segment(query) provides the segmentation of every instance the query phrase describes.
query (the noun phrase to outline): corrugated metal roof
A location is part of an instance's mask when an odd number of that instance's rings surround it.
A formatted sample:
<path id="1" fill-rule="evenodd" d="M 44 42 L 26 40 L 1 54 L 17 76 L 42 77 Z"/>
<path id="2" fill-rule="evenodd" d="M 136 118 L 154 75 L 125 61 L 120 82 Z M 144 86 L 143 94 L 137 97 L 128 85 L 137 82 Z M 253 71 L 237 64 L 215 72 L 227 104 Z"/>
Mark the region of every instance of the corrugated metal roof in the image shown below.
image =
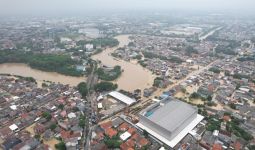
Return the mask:
<path id="1" fill-rule="evenodd" d="M 147 118 L 166 129 L 172 132 L 173 131 L 182 124 L 186 120 L 195 113 L 197 112 L 197 109 L 190 105 L 181 101 L 177 100 L 172 100 L 170 101 L 163 104 L 165 105 L 160 106 L 154 110 L 149 110 L 152 111 L 151 115 L 146 116 Z"/>
<path id="2" fill-rule="evenodd" d="M 109 95 L 119 100 L 128 105 L 130 105 L 136 102 L 136 100 L 129 97 L 119 92 L 115 91 L 111 92 L 107 95 Z"/>
<path id="3" fill-rule="evenodd" d="M 204 117 L 198 114 L 196 118 L 181 131 L 180 131 L 178 135 L 177 135 L 171 140 L 169 140 L 162 136 L 161 134 L 154 131 L 150 129 L 150 128 L 143 124 L 139 123 L 135 124 L 139 127 L 147 131 L 147 132 L 155 137 L 172 148 L 176 146 L 175 145 L 179 143 L 189 132 L 191 132 L 194 127 L 196 127 L 197 124 L 202 121 Z"/>

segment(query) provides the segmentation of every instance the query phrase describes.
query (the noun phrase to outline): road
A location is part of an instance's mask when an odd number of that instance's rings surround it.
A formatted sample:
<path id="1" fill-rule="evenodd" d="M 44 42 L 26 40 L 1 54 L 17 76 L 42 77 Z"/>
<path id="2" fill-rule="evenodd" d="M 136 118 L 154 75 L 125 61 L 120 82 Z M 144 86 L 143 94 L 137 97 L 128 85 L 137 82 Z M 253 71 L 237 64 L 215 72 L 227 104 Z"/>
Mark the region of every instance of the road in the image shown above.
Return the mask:
<path id="1" fill-rule="evenodd" d="M 91 130 L 92 126 L 91 119 L 93 115 L 97 112 L 97 107 L 95 102 L 96 98 L 96 94 L 94 90 L 92 89 L 97 82 L 98 81 L 98 77 L 95 73 L 96 65 L 94 61 L 93 64 L 93 68 L 91 74 L 88 76 L 87 81 L 87 85 L 88 93 L 86 97 L 87 103 L 85 104 L 86 108 L 85 112 L 84 112 L 86 116 L 86 123 L 84 129 L 84 149 L 86 150 L 90 150 L 90 146 Z"/>
<path id="2" fill-rule="evenodd" d="M 206 39 L 210 36 L 212 35 L 217 31 L 222 29 L 224 27 L 219 27 L 211 31 L 205 35 L 204 35 L 200 37 L 199 38 L 200 41 L 202 41 Z"/>

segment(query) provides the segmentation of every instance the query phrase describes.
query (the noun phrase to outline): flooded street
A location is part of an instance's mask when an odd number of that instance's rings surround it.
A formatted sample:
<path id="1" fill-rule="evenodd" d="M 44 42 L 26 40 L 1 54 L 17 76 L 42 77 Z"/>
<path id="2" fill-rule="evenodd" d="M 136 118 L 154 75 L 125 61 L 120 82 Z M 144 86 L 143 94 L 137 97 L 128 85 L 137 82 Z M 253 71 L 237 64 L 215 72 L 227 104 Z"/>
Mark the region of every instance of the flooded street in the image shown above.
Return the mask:
<path id="1" fill-rule="evenodd" d="M 64 84 L 68 84 L 72 86 L 76 86 L 78 84 L 83 81 L 85 81 L 85 78 L 83 77 L 75 77 L 62 75 L 58 73 L 52 72 L 46 72 L 35 69 L 30 68 L 28 65 L 19 63 L 6 63 L 4 64 L 0 64 L 0 73 L 3 74 L 9 74 L 22 76 L 27 77 L 32 77 L 39 81 L 38 83 L 42 83 L 43 80 L 50 81 L 58 83 L 58 82 Z"/>
<path id="2" fill-rule="evenodd" d="M 144 89 L 152 86 L 154 78 L 154 75 L 149 71 L 144 68 L 138 64 L 136 64 L 129 62 L 117 59 L 112 56 L 111 57 L 111 53 L 115 51 L 117 48 L 122 47 L 128 44 L 130 40 L 128 39 L 129 35 L 121 35 L 116 37 L 120 43 L 118 47 L 110 48 L 107 49 L 103 51 L 103 52 L 93 56 L 92 59 L 101 61 L 103 65 L 109 66 L 111 67 L 117 65 L 121 66 L 121 67 L 124 71 L 121 76 L 116 81 L 119 87 L 119 89 L 123 89 L 128 91 L 132 91 L 136 89 Z"/>

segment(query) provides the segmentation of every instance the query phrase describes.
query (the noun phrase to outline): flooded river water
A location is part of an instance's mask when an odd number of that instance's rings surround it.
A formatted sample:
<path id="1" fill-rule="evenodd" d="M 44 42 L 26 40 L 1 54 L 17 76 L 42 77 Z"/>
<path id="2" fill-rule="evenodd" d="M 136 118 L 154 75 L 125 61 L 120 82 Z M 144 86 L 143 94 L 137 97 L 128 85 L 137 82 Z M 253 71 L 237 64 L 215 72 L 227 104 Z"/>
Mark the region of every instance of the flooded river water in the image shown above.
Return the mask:
<path id="1" fill-rule="evenodd" d="M 111 53 L 115 51 L 117 48 L 122 47 L 128 44 L 130 40 L 128 39 L 129 35 L 122 35 L 115 37 L 120 43 L 118 47 L 110 48 L 107 49 L 103 51 L 103 52 L 93 56 L 92 59 L 96 60 L 100 60 L 102 64 L 111 67 L 112 67 L 116 65 L 122 66 L 121 67 L 124 71 L 121 76 L 121 77 L 116 80 L 117 85 L 118 83 L 119 89 L 123 89 L 128 91 L 132 91 L 136 89 L 143 89 L 149 87 L 153 84 L 153 81 L 154 77 L 151 72 L 147 70 L 138 64 L 136 64 L 129 62 L 117 59 L 112 56 L 111 57 Z"/>
<path id="2" fill-rule="evenodd" d="M 50 81 L 58 83 L 58 82 L 64 84 L 68 84 L 72 86 L 75 86 L 81 82 L 86 80 L 85 79 L 84 77 L 75 77 L 62 75 L 58 73 L 52 72 L 48 72 L 42 71 L 35 69 L 30 68 L 28 65 L 20 63 L 6 63 L 4 64 L 0 64 L 0 73 L 5 74 L 9 74 L 22 76 L 27 77 L 32 77 L 39 81 L 44 81 L 42 80 Z"/>
<path id="3" fill-rule="evenodd" d="M 121 35 L 116 37 L 116 39 L 118 39 L 120 43 L 118 47 L 110 48 L 107 49 L 103 51 L 103 52 L 93 56 L 92 58 L 95 60 L 100 60 L 104 65 L 108 66 L 112 66 L 119 65 L 124 71 L 121 76 L 115 82 L 119 85 L 119 89 L 123 89 L 128 91 L 132 91 L 136 89 L 143 89 L 149 87 L 153 84 L 153 81 L 154 77 L 151 72 L 147 70 L 138 64 L 136 64 L 117 59 L 111 56 L 111 53 L 115 51 L 117 48 L 122 47 L 128 44 L 130 40 L 129 41 L 128 35 Z M 7 63 L 3 64 L 0 64 L 0 73 L 4 73 L 8 74 L 17 75 L 28 77 L 32 77 L 39 81 L 41 81 L 45 80 L 54 82 L 58 83 L 67 84 L 74 86 L 83 81 L 85 81 L 85 77 L 74 77 L 62 75 L 58 73 L 52 72 L 48 72 L 42 71 L 35 69 L 30 68 L 28 65 L 19 63 Z"/>

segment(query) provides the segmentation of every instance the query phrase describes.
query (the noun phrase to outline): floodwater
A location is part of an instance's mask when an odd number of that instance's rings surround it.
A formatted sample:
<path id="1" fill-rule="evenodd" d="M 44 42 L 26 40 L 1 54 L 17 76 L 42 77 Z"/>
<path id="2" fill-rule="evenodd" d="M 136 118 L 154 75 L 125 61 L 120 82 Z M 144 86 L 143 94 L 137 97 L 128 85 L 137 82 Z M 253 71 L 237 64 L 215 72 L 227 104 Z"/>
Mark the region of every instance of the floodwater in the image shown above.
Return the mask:
<path id="1" fill-rule="evenodd" d="M 153 82 L 155 76 L 148 70 L 144 68 L 138 64 L 136 64 L 129 62 L 117 59 L 110 55 L 118 48 L 127 45 L 130 41 L 128 37 L 130 36 L 128 35 L 121 35 L 116 37 L 115 37 L 120 43 L 118 47 L 110 48 L 107 49 L 103 51 L 103 52 L 96 55 L 92 56 L 92 59 L 96 60 L 100 60 L 102 64 L 111 67 L 112 67 L 116 65 L 122 66 L 121 67 L 124 71 L 120 77 L 115 81 L 118 85 L 119 89 L 122 89 L 128 91 L 134 91 L 135 89 L 139 89 L 143 90 L 144 89 L 152 86 Z"/>
<path id="2" fill-rule="evenodd" d="M 41 83 L 43 80 L 57 83 L 68 84 L 72 86 L 75 86 L 81 82 L 87 81 L 85 77 L 75 77 L 62 75 L 58 73 L 52 72 L 48 72 L 42 71 L 35 69 L 30 68 L 28 65 L 20 63 L 3 63 L 5 64 L 0 64 L 0 73 L 3 74 L 9 74 L 22 76 L 27 77 L 32 77 L 39 81 L 38 83 Z"/>
<path id="3" fill-rule="evenodd" d="M 119 65 L 124 71 L 120 77 L 115 81 L 118 85 L 119 89 L 123 89 L 128 91 L 132 91 L 136 89 L 140 89 L 142 90 L 144 89 L 152 86 L 155 76 L 148 70 L 137 64 L 121 60 L 119 60 L 111 56 L 111 53 L 115 51 L 117 48 L 122 47 L 128 44 L 130 40 L 128 39 L 129 35 L 121 35 L 116 37 L 119 41 L 120 42 L 119 46 L 113 48 L 109 48 L 103 51 L 103 52 L 93 56 L 92 58 L 95 60 L 100 60 L 104 65 L 108 66 L 112 66 Z M 48 72 L 42 71 L 35 69 L 30 68 L 28 65 L 20 63 L 7 63 L 3 64 L 0 64 L 0 73 L 5 74 L 19 75 L 22 76 L 27 77 L 31 77 L 35 78 L 38 82 L 38 83 L 42 83 L 43 80 L 50 81 L 57 83 L 68 84 L 72 86 L 76 86 L 77 84 L 81 82 L 86 81 L 86 77 L 75 77 L 62 75 L 58 73 L 52 72 Z"/>

